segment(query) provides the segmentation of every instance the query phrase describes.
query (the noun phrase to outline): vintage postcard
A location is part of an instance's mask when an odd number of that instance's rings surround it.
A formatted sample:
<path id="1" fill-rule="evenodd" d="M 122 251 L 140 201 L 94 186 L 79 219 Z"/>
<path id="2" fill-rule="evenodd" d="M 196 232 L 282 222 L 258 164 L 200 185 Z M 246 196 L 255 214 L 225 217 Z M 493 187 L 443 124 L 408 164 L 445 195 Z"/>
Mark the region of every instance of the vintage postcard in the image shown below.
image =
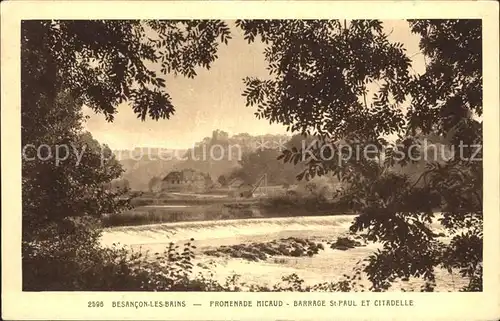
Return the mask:
<path id="1" fill-rule="evenodd" d="M 352 2 L 312 1 L 72 1 L 21 1 L 1 3 L 2 195 L 2 318 L 10 320 L 373 320 L 494 320 L 500 318 L 499 229 L 499 5 L 494 1 Z"/>

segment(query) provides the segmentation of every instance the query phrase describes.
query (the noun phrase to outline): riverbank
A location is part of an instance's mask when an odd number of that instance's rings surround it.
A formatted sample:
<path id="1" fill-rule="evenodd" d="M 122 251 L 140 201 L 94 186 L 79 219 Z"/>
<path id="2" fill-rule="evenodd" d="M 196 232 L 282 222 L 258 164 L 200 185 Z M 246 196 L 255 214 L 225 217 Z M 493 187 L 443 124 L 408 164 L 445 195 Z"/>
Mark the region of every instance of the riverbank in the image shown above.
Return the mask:
<path id="1" fill-rule="evenodd" d="M 313 285 L 321 283 L 339 281 L 347 274 L 352 274 L 358 263 L 380 248 L 379 244 L 370 242 L 363 246 L 356 246 L 344 249 L 332 248 L 331 243 L 341 237 L 350 237 L 348 229 L 353 219 L 352 215 L 338 215 L 334 216 L 322 216 L 244 219 L 215 221 L 185 222 L 109 228 L 104 230 L 101 242 L 108 247 L 117 242 L 133 250 L 149 251 L 150 253 L 163 252 L 170 242 L 181 245 L 193 238 L 196 246 L 193 275 L 199 274 L 213 278 L 222 283 L 227 279 L 239 275 L 238 280 L 249 288 L 253 285 L 262 287 L 276 285 L 285 276 L 294 274 L 304 281 L 304 285 Z M 229 251 L 220 255 L 213 255 L 214 251 L 221 253 L 220 249 L 226 247 L 237 249 L 259 248 L 258 244 L 267 244 L 290 238 L 307 240 L 308 244 L 321 244 L 320 249 L 309 255 L 292 256 L 290 251 L 283 256 L 279 253 L 255 260 L 248 256 L 235 258 Z M 457 274 L 450 274 L 445 271 L 436 270 L 436 291 L 457 291 L 467 282 Z M 409 279 L 395 284 L 390 291 L 419 291 L 423 283 L 421 279 Z M 364 275 L 358 290 L 368 290 L 369 283 Z M 433 222 L 433 229 L 439 232 L 439 226 Z"/>
<path id="2" fill-rule="evenodd" d="M 104 227 L 142 225 L 147 224 L 201 221 L 260 218 L 287 217 L 309 216 L 340 215 L 345 214 L 337 208 L 335 203 L 311 197 L 289 197 L 255 198 L 246 199 L 242 198 L 193 198 L 171 194 L 171 198 L 141 198 L 133 200 L 132 205 L 137 207 L 123 213 L 104 215 L 102 220 Z"/>

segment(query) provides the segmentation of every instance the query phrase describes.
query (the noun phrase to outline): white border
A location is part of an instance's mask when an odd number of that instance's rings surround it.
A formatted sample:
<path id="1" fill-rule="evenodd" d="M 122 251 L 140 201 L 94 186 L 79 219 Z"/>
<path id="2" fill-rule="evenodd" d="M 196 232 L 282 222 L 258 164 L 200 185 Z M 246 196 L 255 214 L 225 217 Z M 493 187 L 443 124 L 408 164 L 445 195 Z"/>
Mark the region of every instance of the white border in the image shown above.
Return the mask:
<path id="1" fill-rule="evenodd" d="M 186 320 L 207 319 L 238 319 L 242 320 L 279 319 L 329 319 L 368 320 L 378 319 L 487 320 L 500 318 L 499 271 L 500 218 L 499 213 L 499 98 L 498 3 L 494 1 L 485 2 L 477 1 L 382 2 L 276 1 L 221 1 L 205 2 L 199 1 L 151 2 L 95 1 L 50 2 L 42 1 L 1 2 L 1 101 L 3 107 L 1 111 L 2 221 L 2 319 L 79 319 L 94 320 L 117 319 L 143 320 L 182 319 Z M 484 204 L 485 208 L 484 251 L 484 292 L 480 293 L 203 293 L 63 292 L 21 293 L 21 264 L 20 257 L 21 231 L 20 94 L 20 19 L 79 19 L 135 19 L 214 18 L 225 19 L 248 18 L 374 18 L 381 19 L 436 18 L 483 18 L 484 88 Z M 365 299 L 414 299 L 415 307 L 299 308 L 209 308 L 206 303 L 212 299 L 236 299 L 247 300 L 281 299 L 289 301 L 305 299 L 353 299 L 359 301 Z M 188 308 L 138 308 L 87 308 L 87 300 L 104 300 L 109 307 L 113 300 L 187 300 Z M 192 307 L 191 303 L 203 303 L 203 307 Z"/>

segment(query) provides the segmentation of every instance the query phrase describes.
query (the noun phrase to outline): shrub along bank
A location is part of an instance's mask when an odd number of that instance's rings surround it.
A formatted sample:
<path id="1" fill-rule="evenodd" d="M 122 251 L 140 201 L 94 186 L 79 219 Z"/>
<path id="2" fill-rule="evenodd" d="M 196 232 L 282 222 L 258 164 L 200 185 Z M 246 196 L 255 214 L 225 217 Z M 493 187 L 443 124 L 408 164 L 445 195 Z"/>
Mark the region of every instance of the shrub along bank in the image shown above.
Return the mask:
<path id="1" fill-rule="evenodd" d="M 163 253 L 152 253 L 137 252 L 121 247 L 104 248 L 99 243 L 100 233 L 95 220 L 85 218 L 67 219 L 57 226 L 58 232 L 57 236 L 23 244 L 23 291 L 349 291 L 355 288 L 355 282 L 349 278 L 340 282 L 319 284 L 312 287 L 303 285 L 303 281 L 296 275 L 284 276 L 282 281 L 272 286 L 248 285 L 240 283 L 237 275 L 232 275 L 223 283 L 201 274 L 196 275 L 193 271 L 194 247 L 191 241 L 181 247 L 171 243 Z M 313 255 L 323 248 L 321 244 L 299 239 L 289 238 L 266 244 L 253 244 L 243 249 L 231 248 L 231 253 L 253 253 L 257 258 L 255 248 L 269 256 L 273 254 L 296 256 Z M 45 231 L 50 235 L 57 235 L 52 231 Z"/>

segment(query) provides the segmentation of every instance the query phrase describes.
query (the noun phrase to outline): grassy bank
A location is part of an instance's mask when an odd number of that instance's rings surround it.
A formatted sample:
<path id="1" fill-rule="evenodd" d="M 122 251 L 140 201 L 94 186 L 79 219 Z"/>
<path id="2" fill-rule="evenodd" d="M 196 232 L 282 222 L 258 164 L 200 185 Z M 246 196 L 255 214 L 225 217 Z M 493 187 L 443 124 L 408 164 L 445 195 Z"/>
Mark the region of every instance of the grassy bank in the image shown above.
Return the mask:
<path id="1" fill-rule="evenodd" d="M 309 216 L 332 215 L 336 213 L 343 214 L 347 212 L 332 202 L 321 198 L 310 196 L 278 196 L 270 198 L 237 199 L 223 198 L 217 198 L 205 199 L 173 196 L 162 198 L 138 198 L 133 200 L 132 205 L 136 207 L 124 213 L 103 216 L 102 220 L 104 227 L 142 225 L 149 224 L 198 221 L 259 218 Z"/>
<path id="2" fill-rule="evenodd" d="M 188 221 L 195 221 L 216 220 L 236 218 L 246 218 L 251 217 L 251 212 L 245 211 L 237 211 L 237 214 L 227 210 L 224 204 L 218 204 L 198 205 L 200 204 L 179 208 L 145 207 L 138 207 L 126 212 L 118 214 L 106 215 L 102 218 L 103 227 L 140 225 L 160 223 L 168 223 Z"/>
<path id="3" fill-rule="evenodd" d="M 197 198 L 181 197 L 175 198 L 171 197 L 157 198 L 151 198 L 137 198 L 132 200 L 131 203 L 134 206 L 161 205 L 201 205 L 224 204 L 229 204 L 233 203 L 244 204 L 255 204 L 260 201 L 257 199 L 246 199 L 224 198 Z"/>

